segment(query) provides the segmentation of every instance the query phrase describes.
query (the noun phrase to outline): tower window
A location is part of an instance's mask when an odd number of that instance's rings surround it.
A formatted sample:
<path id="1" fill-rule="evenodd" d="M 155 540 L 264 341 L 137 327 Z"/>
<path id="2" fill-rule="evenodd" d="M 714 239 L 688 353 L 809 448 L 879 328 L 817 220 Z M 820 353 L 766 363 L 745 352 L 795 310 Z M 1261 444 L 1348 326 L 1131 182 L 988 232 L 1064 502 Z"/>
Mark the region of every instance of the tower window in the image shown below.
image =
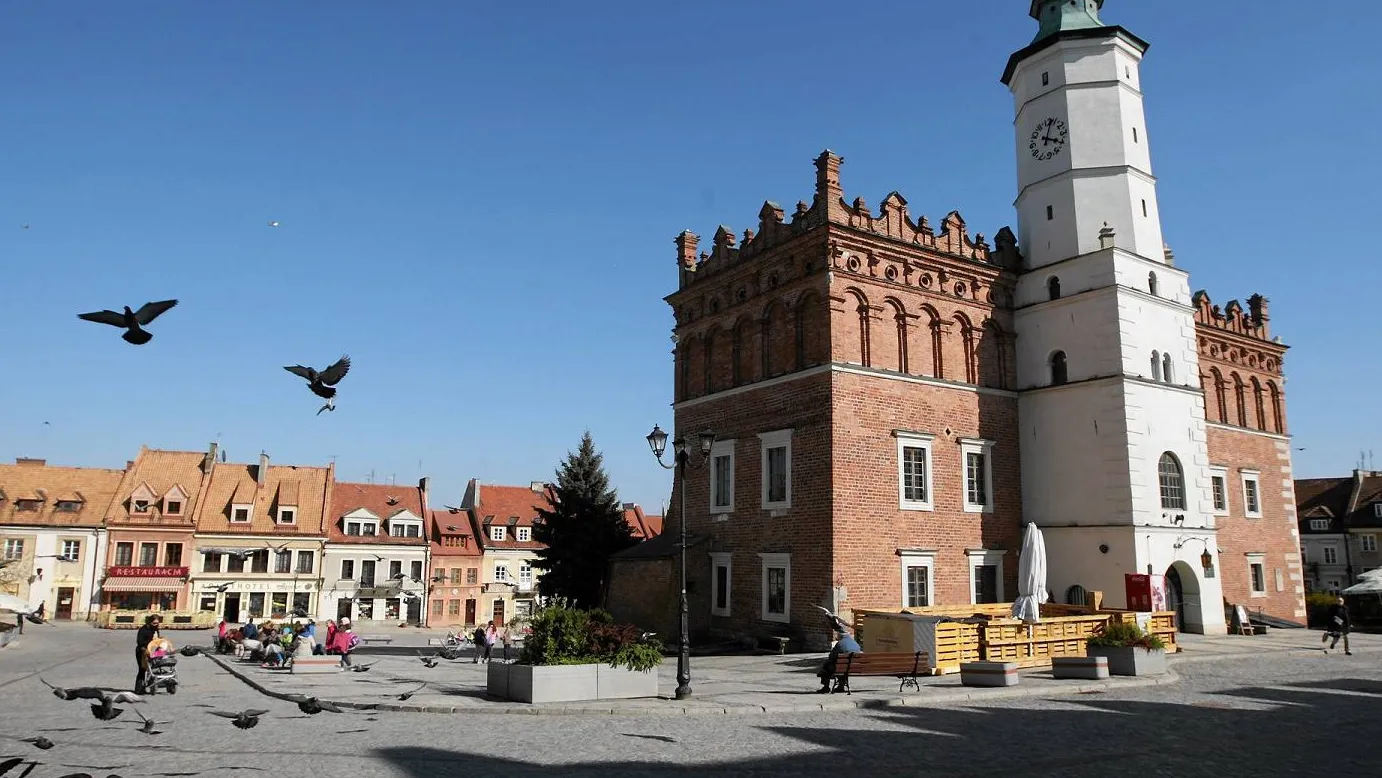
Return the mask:
<path id="1" fill-rule="evenodd" d="M 1048 221 L 1053 219 L 1054 213 L 1053 206 L 1049 205 L 1046 208 L 1046 217 Z"/>
<path id="2" fill-rule="evenodd" d="M 1061 297 L 1061 289 L 1059 277 L 1053 276 L 1047 280 L 1048 296 L 1050 300 L 1055 300 Z"/>
<path id="3" fill-rule="evenodd" d="M 1146 217 L 1148 216 L 1148 212 L 1146 200 L 1144 198 L 1141 202 L 1143 216 Z"/>
<path id="4" fill-rule="evenodd" d="M 1042 72 L 1042 85 L 1045 86 L 1049 85 L 1049 72 Z"/>
<path id="5" fill-rule="evenodd" d="M 1156 296 L 1158 295 L 1158 280 L 1155 272 L 1149 272 L 1148 281 L 1148 288 L 1151 295 Z"/>
<path id="6" fill-rule="evenodd" d="M 1170 452 L 1164 452 L 1159 461 L 1158 470 L 1161 506 L 1163 510 L 1186 510 L 1186 504 L 1183 469 L 1175 455 Z"/>
<path id="7" fill-rule="evenodd" d="M 1151 354 L 1150 365 L 1153 380 L 1160 381 L 1161 379 L 1161 360 L 1159 352 L 1154 349 Z"/>
<path id="8" fill-rule="evenodd" d="M 1163 379 L 1168 383 L 1174 383 L 1173 367 L 1170 354 L 1167 353 L 1162 356 L 1162 369 Z"/>
<path id="9" fill-rule="evenodd" d="M 1137 127 L 1133 127 L 1132 132 L 1133 138 L 1135 143 L 1139 142 L 1138 131 Z"/>
<path id="10" fill-rule="evenodd" d="M 1050 362 L 1051 384 L 1057 386 L 1066 384 L 1068 380 L 1068 374 L 1067 359 L 1064 351 L 1056 351 L 1051 355 Z"/>

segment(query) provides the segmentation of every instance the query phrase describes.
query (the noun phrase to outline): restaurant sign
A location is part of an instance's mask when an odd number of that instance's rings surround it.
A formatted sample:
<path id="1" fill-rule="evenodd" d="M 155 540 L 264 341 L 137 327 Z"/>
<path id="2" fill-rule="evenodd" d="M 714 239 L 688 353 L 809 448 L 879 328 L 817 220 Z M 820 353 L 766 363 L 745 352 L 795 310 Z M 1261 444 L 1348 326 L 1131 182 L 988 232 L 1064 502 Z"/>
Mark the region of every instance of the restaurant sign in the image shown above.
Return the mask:
<path id="1" fill-rule="evenodd" d="M 135 566 L 111 566 L 107 568 L 107 577 L 187 577 L 189 573 L 189 567 L 151 566 L 147 567 Z"/>

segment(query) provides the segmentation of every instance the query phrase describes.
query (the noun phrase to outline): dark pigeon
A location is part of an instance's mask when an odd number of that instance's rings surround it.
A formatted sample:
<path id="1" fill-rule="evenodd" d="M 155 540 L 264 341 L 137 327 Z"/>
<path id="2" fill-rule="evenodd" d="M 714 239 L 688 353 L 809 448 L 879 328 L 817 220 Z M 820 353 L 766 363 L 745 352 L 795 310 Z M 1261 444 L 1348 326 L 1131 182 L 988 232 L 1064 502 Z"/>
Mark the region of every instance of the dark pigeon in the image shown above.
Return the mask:
<path id="1" fill-rule="evenodd" d="M 145 303 L 138 311 L 134 311 L 128 306 L 123 306 L 123 312 L 108 310 L 78 314 L 79 319 L 123 328 L 127 330 L 122 336 L 125 341 L 135 345 L 141 345 L 150 341 L 154 336 L 143 328 L 152 322 L 163 313 L 177 305 L 176 299 Z"/>
<path id="2" fill-rule="evenodd" d="M 343 379 L 350 370 L 351 364 L 349 356 L 342 356 L 339 360 L 324 370 L 320 372 L 313 368 L 301 365 L 285 366 L 284 369 L 307 380 L 309 384 L 309 388 L 314 394 L 327 400 L 326 404 L 318 411 L 318 415 L 325 410 L 334 410 L 334 399 L 337 393 L 335 386 Z"/>

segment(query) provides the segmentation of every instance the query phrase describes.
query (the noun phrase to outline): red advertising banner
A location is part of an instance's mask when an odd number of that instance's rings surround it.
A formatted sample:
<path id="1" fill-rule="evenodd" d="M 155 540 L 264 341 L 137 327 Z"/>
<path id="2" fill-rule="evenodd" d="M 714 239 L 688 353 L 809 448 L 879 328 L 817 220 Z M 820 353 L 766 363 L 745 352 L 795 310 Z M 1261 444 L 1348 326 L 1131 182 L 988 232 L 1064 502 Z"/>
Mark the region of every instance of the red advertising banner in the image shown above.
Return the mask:
<path id="1" fill-rule="evenodd" d="M 189 572 L 189 567 L 170 567 L 166 566 L 156 567 L 121 566 L 110 566 L 107 570 L 108 577 L 186 577 Z"/>

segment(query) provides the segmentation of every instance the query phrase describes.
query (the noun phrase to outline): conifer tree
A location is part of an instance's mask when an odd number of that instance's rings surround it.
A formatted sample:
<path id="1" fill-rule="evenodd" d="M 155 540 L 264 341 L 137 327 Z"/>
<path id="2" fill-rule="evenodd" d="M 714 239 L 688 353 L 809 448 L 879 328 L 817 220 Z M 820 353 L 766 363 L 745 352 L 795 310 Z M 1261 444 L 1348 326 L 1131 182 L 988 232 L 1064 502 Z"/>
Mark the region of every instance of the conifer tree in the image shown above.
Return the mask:
<path id="1" fill-rule="evenodd" d="M 578 608 L 600 608 L 610 557 L 637 542 L 624 517 L 623 507 L 604 470 L 602 456 L 595 448 L 588 430 L 583 436 L 578 452 L 569 453 L 557 471 L 557 481 L 551 492 L 553 502 L 549 508 L 540 507 L 532 535 L 547 547 L 538 551 L 532 565 L 542 571 L 539 586 L 542 596 L 565 598 Z"/>

